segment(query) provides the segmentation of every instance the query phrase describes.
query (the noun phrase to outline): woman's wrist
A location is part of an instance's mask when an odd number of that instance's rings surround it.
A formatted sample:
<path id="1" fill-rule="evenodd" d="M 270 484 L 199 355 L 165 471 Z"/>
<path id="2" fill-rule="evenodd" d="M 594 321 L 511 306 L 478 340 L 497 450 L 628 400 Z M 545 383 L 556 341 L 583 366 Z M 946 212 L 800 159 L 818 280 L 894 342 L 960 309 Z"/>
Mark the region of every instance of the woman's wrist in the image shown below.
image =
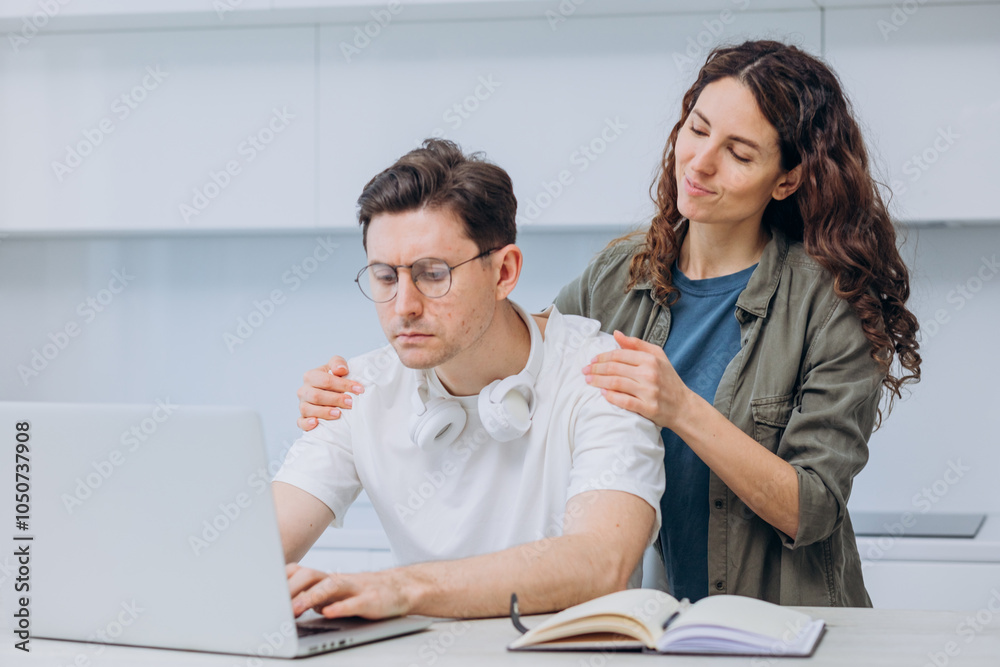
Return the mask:
<path id="1" fill-rule="evenodd" d="M 675 407 L 667 412 L 663 420 L 664 424 L 657 424 L 663 428 L 668 428 L 684 441 L 688 443 L 688 436 L 694 433 L 694 430 L 701 421 L 697 417 L 707 404 L 699 395 L 685 385 L 680 399 L 674 402 Z"/>

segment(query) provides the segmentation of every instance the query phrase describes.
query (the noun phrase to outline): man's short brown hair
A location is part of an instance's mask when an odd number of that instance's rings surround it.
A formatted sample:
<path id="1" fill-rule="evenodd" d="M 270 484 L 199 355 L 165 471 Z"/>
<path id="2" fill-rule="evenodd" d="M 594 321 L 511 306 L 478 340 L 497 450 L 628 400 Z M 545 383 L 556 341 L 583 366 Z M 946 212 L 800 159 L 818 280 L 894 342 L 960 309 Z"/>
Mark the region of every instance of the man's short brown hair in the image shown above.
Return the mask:
<path id="1" fill-rule="evenodd" d="M 467 235 L 482 252 L 514 243 L 516 238 L 516 201 L 510 177 L 502 168 L 490 163 L 479 152 L 466 156 L 454 142 L 440 139 L 426 139 L 420 147 L 404 155 L 394 164 L 371 179 L 358 199 L 358 218 L 363 230 L 363 242 L 366 248 L 368 227 L 373 217 L 382 214 L 401 213 L 425 208 L 451 211 L 463 221 Z"/>

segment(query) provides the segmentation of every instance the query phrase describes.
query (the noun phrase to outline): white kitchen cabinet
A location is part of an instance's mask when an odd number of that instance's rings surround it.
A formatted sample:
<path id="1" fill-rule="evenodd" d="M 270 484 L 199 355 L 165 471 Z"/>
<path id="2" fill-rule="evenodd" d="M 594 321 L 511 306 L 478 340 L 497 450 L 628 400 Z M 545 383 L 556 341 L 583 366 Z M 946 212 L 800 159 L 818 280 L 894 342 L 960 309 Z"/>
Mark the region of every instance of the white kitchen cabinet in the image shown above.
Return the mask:
<path id="1" fill-rule="evenodd" d="M 23 29 L 25 20 L 38 29 L 49 31 L 205 27 L 260 25 L 300 25 L 306 23 L 364 24 L 386 10 L 401 9 L 393 19 L 398 22 L 455 21 L 547 17 L 555 21 L 569 17 L 668 14 L 733 10 L 757 12 L 779 10 L 816 10 L 815 0 L 210 0 L 88 0 L 84 2 L 49 0 L 43 4 L 40 0 L 4 0 L 0 5 L 0 28 L 5 32 Z"/>
<path id="2" fill-rule="evenodd" d="M 827 57 L 841 77 L 865 126 L 866 137 L 882 177 L 895 193 L 891 208 L 895 218 L 911 222 L 983 222 L 1000 220 L 1000 200 L 988 194 L 996 187 L 995 158 L 1000 152 L 1000 43 L 996 36 L 1000 20 L 1000 4 L 972 4 L 956 6 L 935 6 L 918 3 L 902 3 L 889 7 L 825 11 Z"/>
<path id="3" fill-rule="evenodd" d="M 1000 563 L 921 562 L 884 560 L 876 562 L 863 562 L 863 573 L 867 589 L 875 607 L 882 609 L 941 610 L 966 610 L 971 612 L 991 606 L 995 609 L 1000 605 Z"/>
<path id="4" fill-rule="evenodd" d="M 1000 604 L 1000 514 L 987 514 L 985 521 L 974 537 L 954 538 L 911 537 L 890 535 L 857 537 L 866 587 L 876 608 L 902 609 L 977 610 Z"/>
<path id="5" fill-rule="evenodd" d="M 360 38 L 353 25 L 323 25 L 320 34 L 320 225 L 355 226 L 355 202 L 367 180 L 429 135 L 456 140 L 465 150 L 481 150 L 511 174 L 518 200 L 519 226 L 629 225 L 647 222 L 653 209 L 648 194 L 667 135 L 679 116 L 680 100 L 712 46 L 720 42 L 767 36 L 792 41 L 817 54 L 820 50 L 820 15 L 815 10 L 764 13 L 738 12 L 567 20 L 553 28 L 545 18 L 496 22 L 390 23 L 375 36 Z"/>
<path id="6" fill-rule="evenodd" d="M 213 30 L 40 34 L 17 50 L 0 48 L 0 226 L 0 231 L 190 231 L 314 226 L 315 222 L 315 30 L 311 28 L 251 28 L 236 30 Z"/>
<path id="7" fill-rule="evenodd" d="M 356 198 L 367 179 L 426 136 L 447 136 L 468 149 L 482 149 L 514 177 L 521 226 L 622 228 L 647 222 L 653 209 L 647 192 L 686 88 L 711 45 L 755 36 L 789 40 L 816 54 L 825 49 L 857 106 L 881 180 L 894 186 L 893 214 L 903 222 L 996 221 L 1000 206 L 991 196 L 991 157 L 1000 147 L 1000 76 L 1000 46 L 993 27 L 1000 24 L 1000 4 L 915 3 L 912 11 L 887 1 L 856 9 L 853 0 L 686 1 L 420 0 L 399 4 L 373 0 L 224 0 L 233 12 L 190 0 L 136 4 L 106 0 L 65 5 L 25 42 L 0 53 L 0 233 L 181 232 L 269 229 L 354 228 Z M 22 0 L 0 5 L 0 27 L 17 36 L 38 5 Z"/>

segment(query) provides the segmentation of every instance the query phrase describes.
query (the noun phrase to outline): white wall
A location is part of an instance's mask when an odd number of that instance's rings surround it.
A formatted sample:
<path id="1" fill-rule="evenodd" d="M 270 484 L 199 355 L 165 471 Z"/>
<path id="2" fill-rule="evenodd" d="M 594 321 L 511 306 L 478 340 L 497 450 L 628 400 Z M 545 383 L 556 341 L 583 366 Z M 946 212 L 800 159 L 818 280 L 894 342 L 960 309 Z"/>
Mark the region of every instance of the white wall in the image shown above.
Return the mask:
<path id="1" fill-rule="evenodd" d="M 5 324 L 0 330 L 0 400 L 135 402 L 169 397 L 173 402 L 250 405 L 261 411 L 270 449 L 275 453 L 296 437 L 297 389 L 304 371 L 325 362 L 333 352 L 351 356 L 385 342 L 372 307 L 352 280 L 366 262 L 358 233 L 353 232 L 181 237 L 3 239 L 0 243 L 0 307 Z M 531 309 L 542 309 L 614 232 L 606 231 L 572 234 L 534 232 L 521 235 L 527 264 L 514 298 Z M 240 318 L 257 323 L 255 301 L 269 314 L 257 328 L 238 331 Z M 118 295 L 107 289 L 116 271 L 129 281 Z M 276 289 L 281 292 L 277 307 L 267 305 Z M 80 330 L 74 337 L 62 333 L 74 323 Z M 551 261 L 554 246 L 566 260 Z M 324 256 L 331 244 L 337 246 L 324 262 L 315 258 Z M 35 350 L 54 359 L 32 360 Z M 86 303 L 95 298 L 99 312 Z"/>
<path id="2" fill-rule="evenodd" d="M 1000 322 L 1000 226 L 979 227 L 910 229 L 903 251 L 911 269 L 911 306 L 921 323 L 922 381 L 907 391 L 871 441 L 871 462 L 858 478 L 851 503 L 853 508 L 921 512 L 930 505 L 934 511 L 1000 512 L 1000 496 L 995 487 L 1000 466 L 1000 383 L 1000 354 L 996 348 Z M 947 473 L 952 463 L 965 471 L 955 484 L 937 482 L 956 479 L 956 473 Z M 932 489 L 930 495 L 917 498 L 925 489 Z"/>
<path id="3" fill-rule="evenodd" d="M 177 402 L 250 405 L 261 411 L 270 448 L 276 453 L 296 436 L 297 390 L 303 373 L 335 352 L 353 356 L 384 340 L 371 307 L 352 281 L 364 258 L 357 233 L 132 238 L 4 239 L 0 244 L 0 311 L 5 315 L 0 334 L 0 400 L 147 401 L 167 397 Z M 872 440 L 870 464 L 858 479 L 852 502 L 853 508 L 920 511 L 912 497 L 942 478 L 952 460 L 971 469 L 934 504 L 936 510 L 1000 512 L 1000 496 L 995 490 L 1000 463 L 1000 382 L 1000 356 L 995 349 L 1000 322 L 1000 278 L 987 262 L 1000 261 L 1000 226 L 908 229 L 904 250 L 912 269 L 912 307 L 923 322 L 924 378 L 896 408 Z M 513 296 L 527 307 L 542 309 L 616 232 L 603 229 L 585 232 L 523 232 L 520 239 L 526 255 L 524 276 Z M 274 290 L 281 290 L 285 299 L 253 334 L 231 351 L 224 338 Z M 33 350 L 41 350 L 72 321 L 81 329 L 40 373 L 23 381 L 17 366 L 31 367 Z M 100 313 L 77 309 L 88 298 L 98 298 L 116 270 L 135 277 Z M 291 271 L 318 248 L 317 238 L 340 245 L 297 289 Z M 933 324 L 935 313 L 945 324 Z"/>

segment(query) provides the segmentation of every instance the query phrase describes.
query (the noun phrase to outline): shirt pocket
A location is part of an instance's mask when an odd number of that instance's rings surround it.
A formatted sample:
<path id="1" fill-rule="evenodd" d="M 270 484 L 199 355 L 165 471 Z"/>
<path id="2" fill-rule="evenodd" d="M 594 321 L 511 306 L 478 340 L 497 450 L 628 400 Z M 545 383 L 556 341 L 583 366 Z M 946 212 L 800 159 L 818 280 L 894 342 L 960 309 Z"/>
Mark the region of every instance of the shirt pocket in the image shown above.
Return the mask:
<path id="1" fill-rule="evenodd" d="M 793 407 L 793 399 L 794 395 L 790 393 L 785 395 L 768 397 L 762 397 L 751 400 L 751 407 L 754 426 L 754 439 L 772 452 L 776 451 L 778 443 L 789 421 Z"/>

